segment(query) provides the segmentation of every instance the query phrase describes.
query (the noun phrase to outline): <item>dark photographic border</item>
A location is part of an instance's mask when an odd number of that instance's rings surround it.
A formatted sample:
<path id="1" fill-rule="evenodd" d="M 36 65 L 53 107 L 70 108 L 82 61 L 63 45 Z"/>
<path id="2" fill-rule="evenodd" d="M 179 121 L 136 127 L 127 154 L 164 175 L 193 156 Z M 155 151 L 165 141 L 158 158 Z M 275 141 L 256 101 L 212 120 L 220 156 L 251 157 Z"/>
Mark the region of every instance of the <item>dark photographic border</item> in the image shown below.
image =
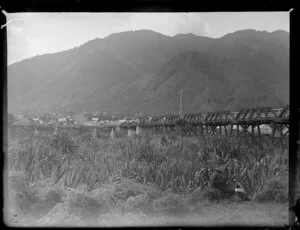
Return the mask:
<path id="1" fill-rule="evenodd" d="M 296 88 L 298 86 L 296 76 L 297 66 L 296 62 L 297 42 L 299 42 L 296 31 L 297 21 L 297 8 L 288 1 L 274 1 L 270 0 L 252 1 L 210 1 L 206 2 L 197 0 L 199 1 L 146 0 L 132 0 L 110 1 L 80 0 L 9 0 L 0 4 L 0 25 L 6 25 L 6 19 L 5 12 L 9 13 L 26 12 L 235 12 L 258 11 L 290 11 L 290 115 L 289 142 L 289 208 L 295 204 L 297 191 L 300 194 L 298 183 L 299 179 L 298 166 L 298 159 L 300 155 L 299 124 L 300 111 L 299 100 L 299 95 Z M 1 81 L 2 117 L 1 121 L 2 129 L 2 137 L 1 141 L 2 147 L 2 169 L 4 169 L 5 155 L 7 148 L 7 30 L 5 26 L 1 30 L 0 35 L 1 47 L 0 51 L 1 55 L 0 61 L 1 67 Z M 188 227 L 179 226 L 175 229 L 182 229 Z M 273 227 L 263 226 L 266 228 L 275 228 Z"/>

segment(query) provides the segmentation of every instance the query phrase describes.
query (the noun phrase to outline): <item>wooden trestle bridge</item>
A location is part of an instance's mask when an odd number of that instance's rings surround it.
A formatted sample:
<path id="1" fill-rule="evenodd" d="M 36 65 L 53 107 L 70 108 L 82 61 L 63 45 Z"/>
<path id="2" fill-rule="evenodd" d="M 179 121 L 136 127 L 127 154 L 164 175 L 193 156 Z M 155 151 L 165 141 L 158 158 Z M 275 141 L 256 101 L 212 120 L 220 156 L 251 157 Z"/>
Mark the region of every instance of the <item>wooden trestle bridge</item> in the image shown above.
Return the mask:
<path id="1" fill-rule="evenodd" d="M 281 144 L 287 139 L 289 132 L 289 105 L 281 108 L 263 107 L 242 109 L 238 112 L 225 111 L 213 112 L 206 112 L 194 114 L 187 114 L 182 116 L 178 115 L 165 115 L 154 117 L 151 119 L 145 120 L 138 122 L 125 122 L 118 126 L 104 126 L 106 127 L 92 126 L 84 127 L 84 129 L 92 129 L 93 135 L 94 137 L 96 134 L 98 129 L 103 129 L 114 132 L 122 132 L 127 131 L 127 136 L 147 134 L 171 134 L 171 133 L 184 136 L 203 135 L 231 135 L 249 137 L 258 143 L 265 139 L 268 137 L 275 143 L 280 142 Z M 71 125 L 69 126 L 58 126 L 52 128 L 61 130 L 62 129 L 78 129 L 79 125 Z M 261 125 L 268 125 L 270 130 L 272 129 L 271 133 L 261 132 Z M 39 126 L 39 129 L 47 129 L 47 127 Z M 260 141 L 260 137 L 264 137 Z"/>
<path id="2" fill-rule="evenodd" d="M 184 135 L 227 135 L 248 136 L 254 138 L 262 136 L 261 129 L 261 125 L 268 125 L 272 128 L 272 132 L 269 136 L 274 140 L 279 139 L 281 143 L 283 139 L 288 136 L 289 130 L 289 105 L 281 108 L 264 107 L 243 109 L 238 112 L 225 111 L 189 114 L 183 116 L 177 115 L 166 115 L 155 117 L 151 119 L 143 121 L 139 123 L 132 123 L 128 122 L 121 125 L 121 128 L 131 129 L 132 130 L 136 129 L 136 133 L 142 132 L 161 133 L 167 133 L 171 132 L 180 133 Z"/>

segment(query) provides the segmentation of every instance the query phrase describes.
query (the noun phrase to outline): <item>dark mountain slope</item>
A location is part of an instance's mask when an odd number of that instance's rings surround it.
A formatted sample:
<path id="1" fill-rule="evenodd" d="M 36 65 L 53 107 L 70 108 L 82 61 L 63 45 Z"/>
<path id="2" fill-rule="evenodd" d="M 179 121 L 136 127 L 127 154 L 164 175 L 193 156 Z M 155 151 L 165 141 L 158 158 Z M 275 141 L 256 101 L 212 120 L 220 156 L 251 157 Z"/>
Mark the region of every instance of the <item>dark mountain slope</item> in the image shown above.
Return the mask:
<path id="1" fill-rule="evenodd" d="M 218 39 L 206 38 L 189 34 L 170 37 L 151 31 L 125 32 L 111 35 L 103 39 L 95 39 L 79 47 L 59 53 L 39 56 L 16 63 L 8 67 L 8 110 L 15 113 L 34 112 L 49 112 L 71 110 L 78 112 L 100 110 L 107 110 L 119 112 L 147 112 L 153 114 L 178 112 L 179 94 L 180 88 L 184 90 L 183 100 L 185 112 L 196 112 L 207 110 L 237 109 L 247 106 L 262 106 L 269 105 L 280 106 L 289 103 L 289 33 L 282 31 L 277 31 L 270 33 L 251 30 L 238 31 Z"/>
<path id="2" fill-rule="evenodd" d="M 60 71 L 56 72 L 55 77 L 51 76 L 30 91 L 23 93 L 21 100 L 21 104 L 27 109 L 30 110 L 32 106 L 35 109 L 54 111 L 65 108 L 72 109 L 76 111 L 97 109 L 99 106 L 103 106 L 106 103 L 111 104 L 109 101 L 114 97 L 110 96 L 116 94 L 118 88 L 123 87 L 140 78 L 139 73 L 131 66 L 119 60 L 107 52 L 102 54 L 102 52 L 95 52 L 87 55 L 83 59 L 74 60 L 67 65 L 60 68 Z M 114 103 L 119 103 L 121 99 L 117 100 L 114 100 Z M 25 107 L 29 103 L 25 103 L 30 101 L 29 108 Z"/>
<path id="3" fill-rule="evenodd" d="M 160 111 L 177 113 L 179 105 L 179 92 L 182 87 L 183 95 L 184 110 L 189 113 L 203 111 L 209 111 L 233 109 L 236 110 L 246 106 L 266 106 L 271 105 L 275 106 L 288 104 L 288 97 L 279 96 L 282 89 L 281 82 L 273 80 L 270 82 L 264 79 L 257 81 L 257 75 L 253 75 L 246 71 L 240 71 L 239 68 L 232 68 L 233 64 L 231 63 L 232 59 L 217 58 L 203 53 L 195 52 L 186 52 L 172 59 L 160 69 L 149 84 L 147 93 L 143 104 L 137 110 L 160 113 Z"/>

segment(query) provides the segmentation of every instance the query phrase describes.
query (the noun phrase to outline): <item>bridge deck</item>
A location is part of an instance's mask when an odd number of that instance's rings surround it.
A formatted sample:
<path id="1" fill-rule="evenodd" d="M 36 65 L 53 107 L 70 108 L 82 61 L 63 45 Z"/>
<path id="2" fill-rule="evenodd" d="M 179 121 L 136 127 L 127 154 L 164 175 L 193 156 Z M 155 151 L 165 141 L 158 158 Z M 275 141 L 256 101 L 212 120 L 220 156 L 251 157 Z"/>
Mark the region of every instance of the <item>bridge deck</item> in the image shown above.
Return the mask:
<path id="1" fill-rule="evenodd" d="M 253 108 L 243 109 L 238 112 L 225 111 L 213 112 L 202 113 L 196 114 L 188 114 L 181 117 L 178 115 L 165 115 L 154 117 L 150 120 L 151 119 L 138 123 L 124 123 L 120 126 L 129 128 L 138 126 L 145 127 L 159 127 L 164 126 L 168 127 L 173 126 L 178 126 L 188 124 L 199 126 L 203 125 L 214 126 L 237 125 L 249 125 L 272 124 L 276 123 L 283 124 L 288 124 L 289 120 L 289 106 L 285 106 L 287 107 L 273 109 L 270 107 Z"/>
<path id="2" fill-rule="evenodd" d="M 196 135 L 199 133 L 214 134 L 218 134 L 222 133 L 229 134 L 237 133 L 237 135 L 255 136 L 257 132 L 259 136 L 261 135 L 260 126 L 264 124 L 272 126 L 272 133 L 271 135 L 274 139 L 276 135 L 276 131 L 280 133 L 280 137 L 282 138 L 287 136 L 289 132 L 289 106 L 286 106 L 282 108 L 263 107 L 242 109 L 238 112 L 224 111 L 193 114 L 188 114 L 183 116 L 175 115 L 165 115 L 154 117 L 150 119 L 139 122 L 126 122 L 120 125 L 120 128 L 127 129 L 138 129 L 136 127 L 145 128 L 154 132 L 157 130 L 174 132 L 174 130 L 188 134 L 192 133 Z M 116 126 L 84 126 L 81 128 L 90 128 L 94 129 L 101 128 L 108 130 L 110 130 Z M 53 126 L 53 128 L 57 127 L 60 128 L 77 128 L 82 127 L 77 125 L 71 125 L 67 126 Z M 44 126 L 40 128 L 46 128 L 50 126 Z"/>

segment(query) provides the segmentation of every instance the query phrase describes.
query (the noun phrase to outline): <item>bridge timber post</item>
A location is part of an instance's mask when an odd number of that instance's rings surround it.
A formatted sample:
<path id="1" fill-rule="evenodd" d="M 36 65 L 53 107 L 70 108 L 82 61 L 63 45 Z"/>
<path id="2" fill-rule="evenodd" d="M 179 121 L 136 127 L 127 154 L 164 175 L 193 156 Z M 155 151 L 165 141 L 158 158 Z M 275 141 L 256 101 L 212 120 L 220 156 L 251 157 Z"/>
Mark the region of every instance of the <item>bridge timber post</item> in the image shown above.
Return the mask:
<path id="1" fill-rule="evenodd" d="M 96 139 L 97 137 L 97 128 L 95 127 L 92 135 L 93 139 Z"/>
<path id="2" fill-rule="evenodd" d="M 113 127 L 111 130 L 110 136 L 110 140 L 113 140 L 115 136 L 115 132 Z"/>
<path id="3" fill-rule="evenodd" d="M 257 128 L 258 132 L 258 136 L 261 137 L 260 125 L 258 123 Z"/>
<path id="4" fill-rule="evenodd" d="M 131 128 L 128 128 L 127 133 L 128 138 L 129 137 L 133 137 L 135 133 L 135 130 Z"/>
<path id="5" fill-rule="evenodd" d="M 144 126 L 137 125 L 136 128 L 136 135 L 141 136 L 147 134 L 147 128 L 143 127 Z"/>
<path id="6" fill-rule="evenodd" d="M 136 135 L 141 135 L 141 131 L 139 125 L 137 125 L 136 128 Z"/>

